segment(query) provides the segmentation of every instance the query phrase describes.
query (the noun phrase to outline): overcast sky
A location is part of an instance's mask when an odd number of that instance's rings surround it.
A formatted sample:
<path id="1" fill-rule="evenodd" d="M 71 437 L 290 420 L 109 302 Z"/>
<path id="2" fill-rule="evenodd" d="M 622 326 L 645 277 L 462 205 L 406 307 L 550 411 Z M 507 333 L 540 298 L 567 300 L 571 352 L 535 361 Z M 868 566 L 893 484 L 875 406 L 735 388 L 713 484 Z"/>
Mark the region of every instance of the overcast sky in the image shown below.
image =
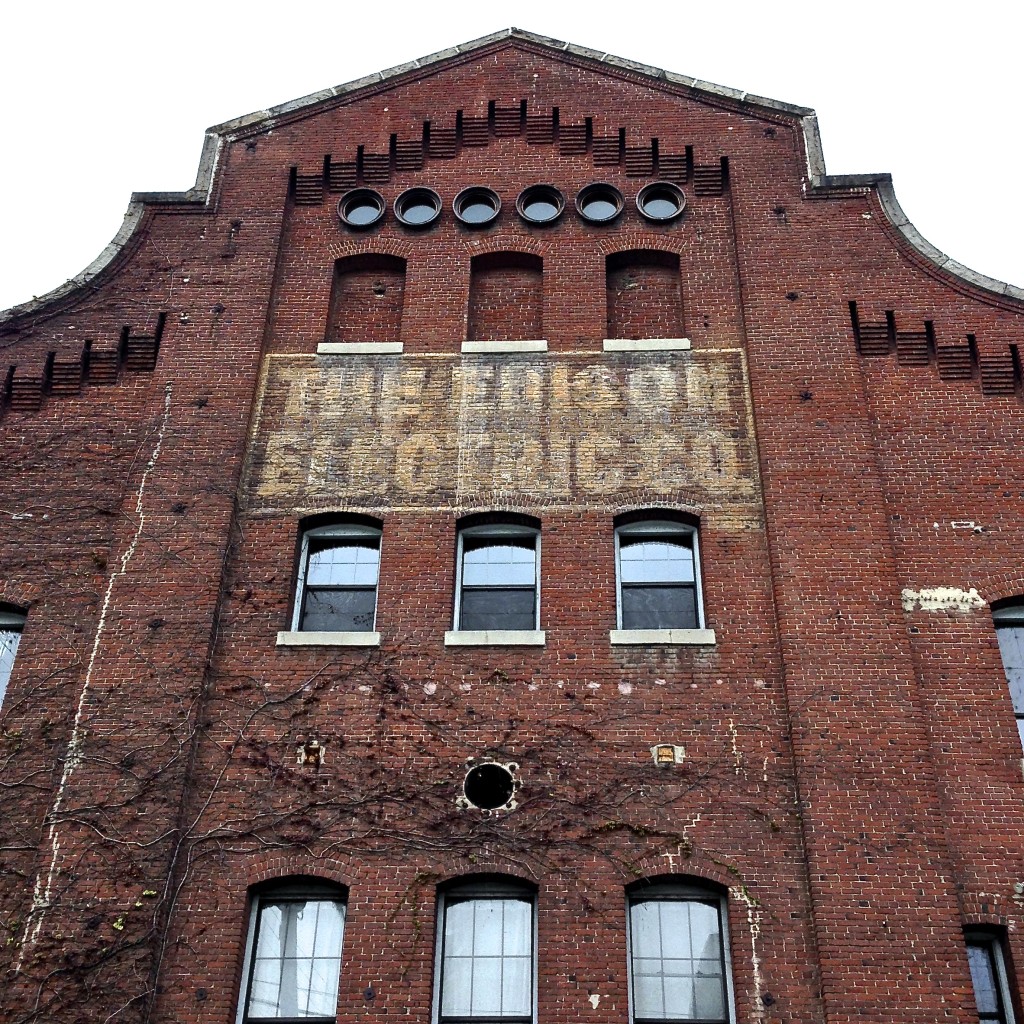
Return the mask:
<path id="1" fill-rule="evenodd" d="M 1024 133 L 1019 106 L 1024 5 L 1017 0 L 948 6 L 914 0 L 853 4 L 762 2 L 555 5 L 551 2 L 360 3 L 307 0 L 274 5 L 187 1 L 168 4 L 57 1 L 45 4 L 8 4 L 0 22 L 4 44 L 0 80 L 5 101 L 0 310 L 46 292 L 89 265 L 118 229 L 132 191 L 184 190 L 194 183 L 205 127 L 352 79 L 512 25 L 738 89 L 817 109 L 829 173 L 890 171 L 904 212 L 931 243 L 974 270 L 1024 286 L 1024 193 L 1021 178 Z"/>

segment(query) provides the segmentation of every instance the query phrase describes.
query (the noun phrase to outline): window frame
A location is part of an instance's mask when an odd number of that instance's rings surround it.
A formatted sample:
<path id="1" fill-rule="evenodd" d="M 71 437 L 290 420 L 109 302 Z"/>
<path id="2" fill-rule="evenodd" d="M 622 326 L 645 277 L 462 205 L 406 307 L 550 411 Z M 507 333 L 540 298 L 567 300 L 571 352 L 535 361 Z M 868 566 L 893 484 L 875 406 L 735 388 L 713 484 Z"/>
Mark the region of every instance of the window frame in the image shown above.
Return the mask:
<path id="1" fill-rule="evenodd" d="M 980 1024 L 1015 1024 L 1014 1002 L 1010 985 L 1010 977 L 1006 967 L 1003 935 L 993 930 L 975 929 L 965 929 L 965 948 L 968 954 L 968 965 L 972 983 L 972 995 Z M 983 1014 L 977 1007 L 977 999 L 973 973 L 970 969 L 970 952 L 971 948 L 984 949 L 987 954 L 987 960 L 991 970 L 999 1005 L 996 1013 L 987 1012 Z"/>
<path id="2" fill-rule="evenodd" d="M 1000 659 L 1017 726 L 1018 735 L 1024 752 L 1024 697 L 1022 697 L 1019 710 L 1013 695 L 1013 689 L 1010 679 L 1010 667 L 1007 663 L 1003 653 L 1003 645 L 999 638 L 1000 631 L 1020 631 L 1019 642 L 1024 651 L 1024 598 L 1016 597 L 999 603 L 992 608 L 992 619 L 1000 655 Z"/>
<path id="3" fill-rule="evenodd" d="M 255 954 L 258 943 L 259 926 L 264 905 L 273 903 L 323 902 L 341 904 L 341 946 L 338 951 L 338 987 L 340 992 L 345 933 L 348 913 L 348 892 L 345 887 L 319 879 L 312 878 L 286 881 L 263 886 L 251 893 L 242 973 L 235 1019 L 237 1024 L 263 1024 L 268 1021 L 274 1024 L 337 1024 L 337 998 L 334 1012 L 330 1016 L 276 1017 L 255 1017 L 248 1012 L 256 961 Z"/>
<path id="4" fill-rule="evenodd" d="M 0 661 L 0 708 L 2 706 L 13 672 L 21 639 L 27 620 L 26 612 L 13 606 L 7 605 L 0 605 L 0 636 L 6 635 L 14 638 L 9 653 L 9 664 L 5 667 Z"/>
<path id="5" fill-rule="evenodd" d="M 541 528 L 513 518 L 506 518 L 484 523 L 477 523 L 459 528 L 457 538 L 453 633 L 484 633 L 488 632 L 527 633 L 540 631 L 541 607 Z M 470 540 L 492 538 L 499 543 L 504 538 L 520 538 L 531 537 L 533 541 L 534 566 L 533 601 L 533 626 L 528 630 L 501 630 L 496 627 L 488 627 L 482 630 L 468 630 L 463 627 L 463 590 L 480 591 L 507 589 L 526 590 L 526 586 L 512 587 L 495 587 L 471 586 L 467 588 L 463 586 L 465 546 L 467 536 Z"/>
<path id="6" fill-rule="evenodd" d="M 484 879 L 456 882 L 439 890 L 437 899 L 434 976 L 432 1003 L 432 1024 L 534 1024 L 537 1019 L 538 995 L 538 927 L 537 892 L 534 887 L 514 879 Z M 530 909 L 530 961 L 530 1016 L 496 1014 L 461 1016 L 442 1014 L 445 983 L 445 931 L 447 910 L 450 905 L 475 900 L 490 900 L 495 899 L 517 900 L 528 904 Z"/>
<path id="7" fill-rule="evenodd" d="M 633 886 L 626 892 L 626 933 L 629 1024 L 732 1024 L 736 1021 L 735 998 L 733 985 L 729 931 L 727 890 L 703 884 L 699 881 L 673 880 L 660 880 Z M 718 1018 L 698 1017 L 641 1017 L 636 1014 L 634 935 L 632 907 L 645 902 L 696 903 L 715 906 L 718 920 L 725 1017 Z"/>
<path id="8" fill-rule="evenodd" d="M 632 517 L 617 524 L 614 533 L 616 596 L 616 631 L 690 631 L 706 629 L 704 609 L 698 526 L 685 520 L 668 518 L 665 514 L 656 512 L 640 517 Z M 651 539 L 666 538 L 672 534 L 677 535 L 684 534 L 690 536 L 694 575 L 693 589 L 696 621 L 695 626 L 675 626 L 671 627 L 641 626 L 623 627 L 623 583 L 621 563 L 622 538 L 646 537 Z M 687 583 L 679 583 L 679 588 L 688 587 Z"/>
<path id="9" fill-rule="evenodd" d="M 338 521 L 308 528 L 303 531 L 293 598 L 293 607 L 290 625 L 292 633 L 314 633 L 319 631 L 304 628 L 306 594 L 309 589 L 306 581 L 312 547 L 323 541 L 365 538 L 375 538 L 378 556 L 376 580 L 372 588 L 367 586 L 345 586 L 316 588 L 326 590 L 353 592 L 373 590 L 373 619 L 368 629 L 336 631 L 343 634 L 359 634 L 374 635 L 376 628 L 380 578 L 380 562 L 383 534 L 382 528 L 368 523 Z"/>

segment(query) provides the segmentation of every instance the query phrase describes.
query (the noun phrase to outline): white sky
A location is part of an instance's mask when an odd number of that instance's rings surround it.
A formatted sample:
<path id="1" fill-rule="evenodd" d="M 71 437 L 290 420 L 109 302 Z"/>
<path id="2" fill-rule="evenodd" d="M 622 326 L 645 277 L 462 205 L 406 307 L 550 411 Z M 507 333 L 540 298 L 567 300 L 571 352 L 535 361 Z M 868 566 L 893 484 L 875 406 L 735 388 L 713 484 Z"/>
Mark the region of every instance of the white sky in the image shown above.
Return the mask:
<path id="1" fill-rule="evenodd" d="M 88 265 L 117 231 L 132 191 L 183 190 L 193 185 L 205 127 L 349 80 L 512 25 L 671 70 L 817 110 L 829 173 L 890 171 L 905 213 L 931 243 L 977 271 L 1024 286 L 1024 199 L 1021 178 L 1024 133 L 1019 106 L 1024 2 L 979 0 L 966 6 L 907 0 L 863 4 L 733 0 L 697 5 L 680 0 L 570 6 L 544 2 L 363 3 L 298 0 L 277 4 L 185 0 L 175 3 L 58 0 L 48 3 L 10 3 L 0 18 L 0 94 L 7 98 L 0 180 L 0 309 L 43 294 Z"/>

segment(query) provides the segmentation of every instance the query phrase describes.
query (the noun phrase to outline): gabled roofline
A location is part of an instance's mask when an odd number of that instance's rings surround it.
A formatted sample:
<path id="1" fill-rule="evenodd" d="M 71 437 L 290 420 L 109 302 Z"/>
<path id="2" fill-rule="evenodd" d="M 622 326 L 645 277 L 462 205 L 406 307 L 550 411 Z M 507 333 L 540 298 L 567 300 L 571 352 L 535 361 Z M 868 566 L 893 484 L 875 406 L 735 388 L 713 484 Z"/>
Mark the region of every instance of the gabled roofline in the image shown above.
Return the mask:
<path id="1" fill-rule="evenodd" d="M 929 243 L 906 217 L 896 197 L 889 173 L 827 176 L 816 114 L 812 109 L 726 87 L 567 42 L 511 27 L 376 73 L 213 126 L 207 130 L 195 184 L 185 192 L 133 192 L 121 229 L 93 262 L 81 272 L 43 296 L 0 312 L 0 325 L 36 313 L 81 289 L 113 264 L 138 230 L 147 207 L 167 205 L 209 206 L 216 169 L 223 146 L 239 134 L 249 134 L 330 100 L 384 84 L 390 80 L 462 57 L 506 40 L 520 40 L 539 48 L 595 62 L 686 90 L 696 99 L 725 100 L 751 109 L 795 118 L 802 129 L 810 190 L 826 192 L 837 189 L 866 188 L 875 190 L 887 219 L 908 244 L 937 268 L 960 279 L 967 284 L 1000 296 L 1024 301 L 1024 288 L 972 271 Z"/>

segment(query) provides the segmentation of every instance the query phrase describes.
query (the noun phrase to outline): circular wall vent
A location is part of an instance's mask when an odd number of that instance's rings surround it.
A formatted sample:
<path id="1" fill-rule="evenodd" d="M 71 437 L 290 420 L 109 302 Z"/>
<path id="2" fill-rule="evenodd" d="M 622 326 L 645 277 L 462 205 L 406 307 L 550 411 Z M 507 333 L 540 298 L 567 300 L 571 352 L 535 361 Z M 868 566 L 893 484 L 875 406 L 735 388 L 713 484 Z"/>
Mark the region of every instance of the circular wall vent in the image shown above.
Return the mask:
<path id="1" fill-rule="evenodd" d="M 636 205 L 642 216 L 651 221 L 658 222 L 670 221 L 681 215 L 686 205 L 685 195 L 678 186 L 670 182 L 654 182 L 642 188 L 636 197 Z"/>
<path id="2" fill-rule="evenodd" d="M 423 228 L 433 223 L 440 216 L 442 205 L 440 197 L 434 190 L 424 187 L 415 187 L 402 192 L 395 201 L 394 207 L 395 215 L 400 222 L 408 227 Z"/>
<path id="3" fill-rule="evenodd" d="M 538 184 L 529 187 L 523 191 L 517 199 L 516 208 L 521 218 L 531 224 L 542 225 L 553 223 L 561 216 L 565 205 L 565 199 L 561 192 L 552 185 Z"/>
<path id="4" fill-rule="evenodd" d="M 487 226 L 497 218 L 501 208 L 500 198 L 492 189 L 481 186 L 473 186 L 465 189 L 458 194 L 453 203 L 453 209 L 456 216 L 462 223 L 475 228 Z"/>
<path id="5" fill-rule="evenodd" d="M 624 198 L 618 189 L 608 183 L 594 183 L 584 187 L 576 197 L 576 208 L 581 217 L 593 223 L 608 223 L 616 219 L 624 208 Z"/>
<path id="6" fill-rule="evenodd" d="M 503 764 L 491 761 L 485 761 L 469 767 L 463 783 L 463 798 L 458 802 L 465 807 L 471 806 L 488 811 L 513 809 L 516 805 L 514 798 L 518 783 L 513 773 L 519 766 L 514 763 Z"/>
<path id="7" fill-rule="evenodd" d="M 356 230 L 364 230 L 376 224 L 383 218 L 385 211 L 384 197 L 372 189 L 358 188 L 344 194 L 338 202 L 338 214 L 343 223 Z"/>

